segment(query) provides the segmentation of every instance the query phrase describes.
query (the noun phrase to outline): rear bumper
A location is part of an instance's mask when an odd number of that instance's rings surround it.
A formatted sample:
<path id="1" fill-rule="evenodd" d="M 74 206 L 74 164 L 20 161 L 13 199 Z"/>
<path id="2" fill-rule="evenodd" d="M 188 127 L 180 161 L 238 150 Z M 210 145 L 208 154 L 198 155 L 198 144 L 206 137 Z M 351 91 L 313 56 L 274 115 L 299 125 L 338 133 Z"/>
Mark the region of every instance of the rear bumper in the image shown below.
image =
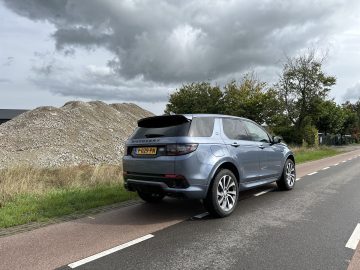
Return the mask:
<path id="1" fill-rule="evenodd" d="M 129 176 L 124 178 L 125 182 L 124 186 L 127 190 L 132 191 L 142 191 L 149 192 L 147 191 L 158 192 L 163 192 L 168 196 L 175 197 L 193 199 L 204 199 L 206 196 L 206 190 L 207 190 L 206 186 L 190 186 L 188 185 L 181 187 L 181 185 L 174 185 L 174 179 L 166 179 L 162 178 L 149 180 L 149 179 L 140 180 L 138 176 L 137 179 L 133 179 Z"/>
<path id="2" fill-rule="evenodd" d="M 123 156 L 123 164 L 125 187 L 130 191 L 155 189 L 162 191 L 169 196 L 182 197 L 194 199 L 202 199 L 206 197 L 206 195 L 209 183 L 209 176 L 213 165 L 208 164 L 203 158 L 200 160 L 196 152 L 200 149 L 201 145 L 199 145 L 199 149 L 195 152 L 186 155 L 178 156 L 162 156 L 155 158 L 137 158 L 130 156 Z M 175 178 L 166 178 L 167 175 L 183 176 L 183 179 Z"/>

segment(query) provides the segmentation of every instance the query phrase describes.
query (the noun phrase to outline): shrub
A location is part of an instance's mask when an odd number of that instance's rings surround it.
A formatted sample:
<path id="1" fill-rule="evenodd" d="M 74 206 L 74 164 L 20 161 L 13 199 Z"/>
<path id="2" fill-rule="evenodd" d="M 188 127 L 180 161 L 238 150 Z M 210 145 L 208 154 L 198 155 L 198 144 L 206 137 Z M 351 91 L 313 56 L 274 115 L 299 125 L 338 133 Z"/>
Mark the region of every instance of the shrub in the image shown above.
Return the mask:
<path id="1" fill-rule="evenodd" d="M 311 125 L 306 125 L 303 129 L 303 144 L 305 143 L 306 145 L 304 146 L 317 147 L 318 147 L 319 143 L 318 131 L 315 126 Z"/>

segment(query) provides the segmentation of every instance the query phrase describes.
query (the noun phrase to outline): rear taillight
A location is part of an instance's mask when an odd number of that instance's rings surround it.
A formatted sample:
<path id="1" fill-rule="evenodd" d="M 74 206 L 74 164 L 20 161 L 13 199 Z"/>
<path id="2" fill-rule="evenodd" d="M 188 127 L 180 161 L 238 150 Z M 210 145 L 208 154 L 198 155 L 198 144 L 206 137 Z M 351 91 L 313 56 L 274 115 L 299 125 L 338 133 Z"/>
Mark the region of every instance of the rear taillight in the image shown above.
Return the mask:
<path id="1" fill-rule="evenodd" d="M 171 144 L 166 146 L 166 155 L 170 156 L 174 156 L 183 155 L 193 152 L 197 149 L 198 145 L 199 144 Z"/>

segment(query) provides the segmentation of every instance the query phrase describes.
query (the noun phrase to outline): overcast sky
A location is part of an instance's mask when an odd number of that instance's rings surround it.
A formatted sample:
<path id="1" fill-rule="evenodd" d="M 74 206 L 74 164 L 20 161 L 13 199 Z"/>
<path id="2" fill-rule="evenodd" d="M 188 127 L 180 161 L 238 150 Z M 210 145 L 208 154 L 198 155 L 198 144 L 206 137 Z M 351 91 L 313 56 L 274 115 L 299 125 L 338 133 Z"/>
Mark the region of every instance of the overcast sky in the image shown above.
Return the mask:
<path id="1" fill-rule="evenodd" d="M 263 1 L 191 0 L 120 0 L 0 0 L 0 108 L 31 108 L 47 105 L 60 106 L 68 100 L 102 100 L 106 102 L 134 102 L 158 114 L 162 113 L 169 94 L 183 83 L 207 80 L 221 85 L 232 79 L 240 79 L 245 72 L 255 71 L 259 78 L 270 83 L 276 82 L 284 55 L 293 56 L 312 47 L 329 54 L 324 67 L 327 73 L 337 77 L 337 84 L 330 94 L 339 104 L 345 100 L 357 100 L 360 96 L 360 0 L 340 1 L 325 0 L 293 1 L 267 0 Z"/>

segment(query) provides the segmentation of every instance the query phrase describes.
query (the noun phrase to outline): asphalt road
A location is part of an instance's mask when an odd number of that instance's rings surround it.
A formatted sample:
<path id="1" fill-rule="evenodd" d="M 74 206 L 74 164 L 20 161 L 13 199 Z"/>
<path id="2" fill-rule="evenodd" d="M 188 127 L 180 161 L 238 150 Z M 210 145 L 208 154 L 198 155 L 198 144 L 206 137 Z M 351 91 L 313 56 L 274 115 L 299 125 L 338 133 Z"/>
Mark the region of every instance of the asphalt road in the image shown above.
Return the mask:
<path id="1" fill-rule="evenodd" d="M 318 170 L 316 174 L 302 176 L 296 183 L 294 190 L 288 192 L 278 191 L 275 185 L 270 185 L 262 190 L 275 188 L 271 191 L 257 196 L 249 196 L 245 192 L 232 216 L 222 219 L 214 219 L 207 216 L 200 219 L 190 218 L 184 221 L 152 233 L 154 237 L 80 266 L 75 269 L 233 269 L 347 269 L 354 252 L 345 246 L 356 226 L 360 221 L 360 156 L 323 170 Z M 67 265 L 62 269 L 70 269 Z"/>

